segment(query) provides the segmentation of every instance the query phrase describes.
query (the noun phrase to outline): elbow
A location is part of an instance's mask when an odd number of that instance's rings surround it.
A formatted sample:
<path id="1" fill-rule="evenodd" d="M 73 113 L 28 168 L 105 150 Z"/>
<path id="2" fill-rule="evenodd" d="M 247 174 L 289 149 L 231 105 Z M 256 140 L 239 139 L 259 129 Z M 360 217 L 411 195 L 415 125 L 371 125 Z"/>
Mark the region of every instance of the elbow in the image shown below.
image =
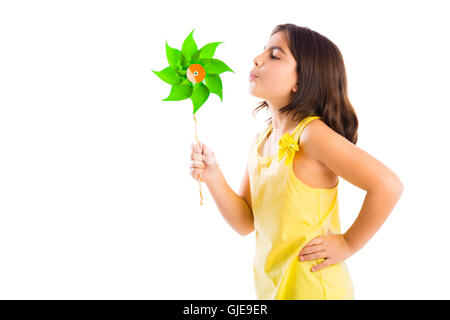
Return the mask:
<path id="1" fill-rule="evenodd" d="M 404 186 L 400 179 L 395 175 L 388 178 L 381 178 L 374 181 L 366 190 L 367 192 L 382 193 L 386 196 L 390 196 L 392 198 L 399 198 L 402 194 L 404 190 Z"/>
<path id="2" fill-rule="evenodd" d="M 395 180 L 394 178 L 394 182 L 392 182 L 389 189 L 391 190 L 393 194 L 399 198 L 402 194 L 404 190 L 404 186 L 400 179 L 397 176 Z"/>
<path id="3" fill-rule="evenodd" d="M 404 190 L 404 186 L 402 182 L 399 180 L 398 194 L 400 198 L 400 196 L 401 196 Z"/>
<path id="4" fill-rule="evenodd" d="M 241 228 L 239 228 L 238 233 L 243 236 L 245 236 L 253 232 L 254 230 L 254 218 L 252 209 L 251 205 L 248 205 L 244 198 L 242 198 L 247 205 L 246 206 L 247 209 L 246 218 L 244 223 L 242 223 L 243 227 Z"/>
<path id="5" fill-rule="evenodd" d="M 400 198 L 404 190 L 404 186 L 400 179 L 397 177 L 392 178 L 394 179 L 387 179 L 382 181 L 378 186 L 379 187 L 385 191 L 383 192 L 389 194 L 394 198 Z"/>
<path id="6" fill-rule="evenodd" d="M 246 236 L 254 231 L 254 227 L 252 224 L 250 227 L 245 230 L 238 231 L 240 232 L 238 233 L 242 236 Z"/>

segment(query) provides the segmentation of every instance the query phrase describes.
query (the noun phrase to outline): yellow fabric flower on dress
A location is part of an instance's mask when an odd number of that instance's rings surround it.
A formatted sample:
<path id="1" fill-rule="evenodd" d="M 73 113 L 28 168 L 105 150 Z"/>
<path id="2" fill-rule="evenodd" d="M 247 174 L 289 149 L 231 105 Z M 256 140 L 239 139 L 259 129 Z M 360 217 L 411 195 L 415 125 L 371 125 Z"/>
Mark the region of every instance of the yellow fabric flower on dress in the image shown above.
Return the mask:
<path id="1" fill-rule="evenodd" d="M 293 135 L 291 135 L 287 132 L 280 138 L 279 143 L 279 161 L 284 157 L 286 156 L 285 164 L 290 163 L 293 159 L 296 151 L 300 150 L 298 144 L 295 140 Z"/>

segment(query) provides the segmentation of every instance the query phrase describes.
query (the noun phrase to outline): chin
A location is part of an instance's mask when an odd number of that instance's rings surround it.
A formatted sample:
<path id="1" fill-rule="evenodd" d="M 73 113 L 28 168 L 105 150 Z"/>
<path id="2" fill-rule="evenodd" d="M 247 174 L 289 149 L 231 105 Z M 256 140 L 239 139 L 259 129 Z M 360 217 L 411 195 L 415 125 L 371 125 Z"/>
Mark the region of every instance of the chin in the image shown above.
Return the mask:
<path id="1" fill-rule="evenodd" d="M 263 99 L 265 98 L 261 95 L 257 94 L 251 90 L 249 90 L 250 95 L 256 98 L 260 98 Z"/>
<path id="2" fill-rule="evenodd" d="M 250 95 L 251 95 L 257 98 L 261 98 L 265 99 L 264 98 L 260 93 L 259 90 L 257 90 L 251 83 L 249 86 L 248 92 L 249 90 Z"/>

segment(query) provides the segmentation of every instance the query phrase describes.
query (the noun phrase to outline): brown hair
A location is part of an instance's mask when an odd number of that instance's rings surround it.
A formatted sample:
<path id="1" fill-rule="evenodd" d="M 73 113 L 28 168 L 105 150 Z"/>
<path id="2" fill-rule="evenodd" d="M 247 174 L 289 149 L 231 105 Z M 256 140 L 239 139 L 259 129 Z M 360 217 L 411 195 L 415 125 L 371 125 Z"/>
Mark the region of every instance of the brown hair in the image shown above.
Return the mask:
<path id="1" fill-rule="evenodd" d="M 358 119 L 347 94 L 347 78 L 343 58 L 340 51 L 336 45 L 324 36 L 306 27 L 302 27 L 291 24 L 280 24 L 273 29 L 271 36 L 277 32 L 284 31 L 288 40 L 289 48 L 297 63 L 297 72 L 299 83 L 298 89 L 289 104 L 281 108 L 278 112 L 292 114 L 293 121 L 299 121 L 305 117 L 313 115 L 320 116 L 328 126 L 354 144 L 357 142 Z M 267 102 L 263 101 L 252 112 L 253 116 L 262 108 L 268 108 Z M 266 120 L 271 125 L 271 117 Z"/>

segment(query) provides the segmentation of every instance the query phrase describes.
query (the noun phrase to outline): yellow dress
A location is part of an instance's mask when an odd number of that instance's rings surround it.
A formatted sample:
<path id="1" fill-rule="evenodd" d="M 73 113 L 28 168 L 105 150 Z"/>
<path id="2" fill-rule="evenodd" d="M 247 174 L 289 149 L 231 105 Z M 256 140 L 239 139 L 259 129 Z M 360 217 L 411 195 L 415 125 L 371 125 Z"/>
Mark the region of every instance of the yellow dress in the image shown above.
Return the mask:
<path id="1" fill-rule="evenodd" d="M 300 121 L 292 134 L 286 133 L 280 138 L 278 154 L 262 158 L 259 149 L 260 144 L 272 129 L 271 123 L 260 135 L 251 149 L 248 160 L 248 167 L 255 232 L 256 246 L 253 264 L 255 290 L 258 299 L 281 299 L 285 300 L 314 299 L 354 299 L 353 285 L 345 261 L 327 266 L 317 271 L 311 271 L 312 267 L 324 261 L 323 258 L 312 260 L 300 261 L 297 256 L 303 246 L 317 236 L 326 234 L 329 230 L 333 233 L 341 233 L 338 205 L 338 182 L 334 188 L 316 188 L 306 185 L 295 176 L 293 169 L 293 157 L 298 149 L 299 137 L 304 127 L 311 121 L 321 117 L 317 116 L 309 116 Z"/>

